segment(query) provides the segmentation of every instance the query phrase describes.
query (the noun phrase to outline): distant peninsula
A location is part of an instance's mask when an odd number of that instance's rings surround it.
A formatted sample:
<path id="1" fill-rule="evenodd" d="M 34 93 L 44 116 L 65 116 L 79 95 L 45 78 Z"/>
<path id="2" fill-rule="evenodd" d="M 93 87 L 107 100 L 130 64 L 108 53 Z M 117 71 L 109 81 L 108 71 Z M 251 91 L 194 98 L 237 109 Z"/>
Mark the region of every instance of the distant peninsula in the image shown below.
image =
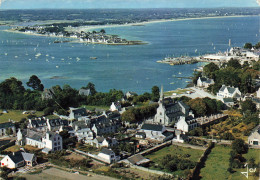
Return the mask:
<path id="1" fill-rule="evenodd" d="M 112 35 L 106 34 L 106 30 L 102 29 L 98 32 L 93 30 L 92 32 L 84 32 L 86 31 L 77 32 L 73 27 L 72 29 L 70 24 L 66 28 L 62 26 L 51 24 L 52 25 L 38 26 L 25 26 L 27 27 L 22 26 L 20 27 L 18 26 L 8 31 L 19 32 L 34 35 L 39 35 L 56 37 L 65 38 L 74 38 L 78 40 L 77 42 L 96 44 L 117 45 L 137 45 L 148 44 L 146 43 L 141 41 L 135 40 L 137 41 L 131 41 L 124 39 L 121 38 L 117 35 Z M 71 42 L 69 41 L 54 41 L 54 43 L 58 43 L 57 42 L 61 43 L 66 42 Z M 68 27 L 71 30 L 67 30 Z"/>

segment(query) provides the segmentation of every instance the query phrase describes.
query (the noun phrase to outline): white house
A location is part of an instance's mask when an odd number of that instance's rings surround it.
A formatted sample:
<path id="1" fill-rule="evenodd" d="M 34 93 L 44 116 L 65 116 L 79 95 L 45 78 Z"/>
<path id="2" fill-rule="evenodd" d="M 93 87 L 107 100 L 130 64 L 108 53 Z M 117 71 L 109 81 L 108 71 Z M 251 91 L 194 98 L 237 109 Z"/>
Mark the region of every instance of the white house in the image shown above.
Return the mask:
<path id="1" fill-rule="evenodd" d="M 211 85 L 214 84 L 214 80 L 212 79 L 207 78 L 203 77 L 199 77 L 197 81 L 197 86 L 199 87 L 203 87 L 208 88 L 210 84 Z"/>
<path id="2" fill-rule="evenodd" d="M 140 132 L 144 132 L 147 139 L 155 140 L 160 141 L 165 141 L 173 137 L 173 134 L 166 131 L 166 130 L 165 126 L 161 125 L 153 124 L 143 124 L 140 130 L 138 131 Z"/>
<path id="3" fill-rule="evenodd" d="M 71 131 L 69 131 L 70 135 L 71 133 L 77 137 L 78 141 L 82 141 L 81 140 L 85 142 L 89 140 L 92 140 L 94 137 L 94 135 L 90 128 L 83 128 L 81 129 L 75 128 L 75 130 Z"/>
<path id="4" fill-rule="evenodd" d="M 248 144 L 258 146 L 260 147 L 260 125 L 259 125 L 255 128 L 254 128 L 248 138 Z"/>
<path id="5" fill-rule="evenodd" d="M 115 155 L 115 154 L 111 149 L 103 148 L 98 155 L 98 157 L 105 159 L 107 162 L 111 164 L 112 163 L 116 162 L 120 160 L 120 157 Z"/>
<path id="6" fill-rule="evenodd" d="M 25 142 L 27 146 L 28 145 L 29 145 L 42 149 L 42 152 L 47 153 L 51 152 L 52 151 L 61 150 L 63 149 L 62 138 L 58 133 L 50 132 L 49 131 L 45 133 L 42 134 L 38 132 L 32 131 L 28 131 L 27 134 Z M 17 138 L 18 141 L 21 141 L 21 137 L 20 133 L 18 133 L 19 135 Z"/>
<path id="7" fill-rule="evenodd" d="M 121 111 L 121 103 L 119 102 L 114 103 L 116 102 L 112 102 L 111 107 L 110 105 L 110 110 L 113 111 Z"/>
<path id="8" fill-rule="evenodd" d="M 241 97 L 241 93 L 238 88 L 231 87 L 223 85 L 222 86 L 217 94 L 217 97 L 221 99 L 226 98 L 235 98 L 240 99 Z"/>
<path id="9" fill-rule="evenodd" d="M 99 137 L 95 138 L 95 139 L 91 141 L 86 141 L 93 146 L 96 146 L 97 148 L 104 147 L 112 147 L 118 144 L 118 141 L 114 138 L 110 138 Z"/>
<path id="10" fill-rule="evenodd" d="M 5 167 L 12 169 L 21 167 L 26 165 L 29 166 L 33 166 L 37 163 L 36 160 L 36 156 L 33 154 L 19 151 L 5 156 L 1 161 L 1 167 L 7 166 Z"/>
<path id="11" fill-rule="evenodd" d="M 198 124 L 196 120 L 192 118 L 186 118 L 183 116 L 181 116 L 179 120 L 176 124 L 176 128 L 179 130 L 183 131 L 184 132 L 188 132 L 193 129 L 199 126 L 198 125 Z"/>

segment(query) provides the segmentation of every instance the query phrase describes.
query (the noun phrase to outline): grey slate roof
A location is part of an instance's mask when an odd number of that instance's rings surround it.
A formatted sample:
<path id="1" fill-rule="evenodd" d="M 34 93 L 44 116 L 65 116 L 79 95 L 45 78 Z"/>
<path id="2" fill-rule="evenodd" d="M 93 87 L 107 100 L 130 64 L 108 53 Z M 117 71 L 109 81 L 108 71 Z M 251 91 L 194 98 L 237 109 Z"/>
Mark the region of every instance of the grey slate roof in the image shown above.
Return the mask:
<path id="1" fill-rule="evenodd" d="M 101 151 L 101 153 L 109 155 L 112 153 L 113 153 L 113 151 L 109 149 L 105 148 L 104 147 Z"/>
<path id="2" fill-rule="evenodd" d="M 24 159 L 22 155 L 21 151 L 19 151 L 8 155 L 12 161 L 16 164 L 20 162 L 24 161 Z"/>
<path id="3" fill-rule="evenodd" d="M 163 127 L 162 125 L 150 124 L 143 124 L 141 128 L 141 129 L 148 130 L 158 131 L 162 131 Z"/>
<path id="4" fill-rule="evenodd" d="M 102 143 L 103 142 L 105 138 L 103 137 L 97 137 L 96 140 L 97 138 L 98 143 Z"/>
<path id="5" fill-rule="evenodd" d="M 147 159 L 140 154 L 137 154 L 133 156 L 128 158 L 127 160 L 131 163 L 135 165 L 135 164 L 139 164 L 143 163 L 148 162 L 151 160 Z"/>
<path id="6" fill-rule="evenodd" d="M 1 123 L 0 125 L 0 129 L 3 129 L 12 127 L 15 125 L 11 122 L 7 122 L 5 123 Z"/>
<path id="7" fill-rule="evenodd" d="M 163 133 L 162 133 L 165 137 L 169 137 L 169 136 L 173 135 L 173 133 L 166 131 Z"/>
<path id="8" fill-rule="evenodd" d="M 219 91 L 224 91 L 227 87 L 228 92 L 232 94 L 234 93 L 236 88 L 231 87 L 223 85 L 220 89 Z"/>
<path id="9" fill-rule="evenodd" d="M 24 160 L 27 161 L 32 161 L 34 157 L 34 154 L 29 153 L 21 152 L 22 155 Z"/>
<path id="10" fill-rule="evenodd" d="M 73 110 L 72 110 L 75 115 L 87 116 L 87 113 L 85 108 L 81 108 Z"/>

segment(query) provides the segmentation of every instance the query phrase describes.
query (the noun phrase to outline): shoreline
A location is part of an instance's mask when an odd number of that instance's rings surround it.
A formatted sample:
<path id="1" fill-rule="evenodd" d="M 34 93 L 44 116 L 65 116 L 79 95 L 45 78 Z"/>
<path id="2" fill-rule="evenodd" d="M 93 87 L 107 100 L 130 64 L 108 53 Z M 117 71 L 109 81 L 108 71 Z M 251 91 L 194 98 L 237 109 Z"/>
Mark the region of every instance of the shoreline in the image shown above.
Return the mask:
<path id="1" fill-rule="evenodd" d="M 120 24 L 102 25 L 84 26 L 76 27 L 72 27 L 67 29 L 68 31 L 74 29 L 75 32 L 78 32 L 90 30 L 110 28 L 124 27 L 131 26 L 144 26 L 147 24 L 159 23 L 170 22 L 180 21 L 195 20 L 211 19 L 224 18 L 231 18 L 248 17 L 255 17 L 259 16 L 260 18 L 260 14 L 258 15 L 241 15 L 235 16 L 237 15 L 231 16 L 221 16 L 203 17 L 188 18 L 176 19 L 167 19 L 153 20 L 142 22 L 134 23 L 124 24 Z M 76 31 L 75 30 L 76 28 Z"/>

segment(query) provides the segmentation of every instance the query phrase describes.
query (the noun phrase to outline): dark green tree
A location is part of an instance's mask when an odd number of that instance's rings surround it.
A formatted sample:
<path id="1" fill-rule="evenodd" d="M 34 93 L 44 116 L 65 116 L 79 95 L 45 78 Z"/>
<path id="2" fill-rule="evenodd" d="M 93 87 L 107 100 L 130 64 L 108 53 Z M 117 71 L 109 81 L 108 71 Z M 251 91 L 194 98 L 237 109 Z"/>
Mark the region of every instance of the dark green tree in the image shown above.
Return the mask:
<path id="1" fill-rule="evenodd" d="M 151 97 L 152 95 L 152 101 L 157 102 L 159 99 L 160 95 L 160 91 L 158 86 L 153 86 L 152 88 L 152 92 Z"/>
<path id="2" fill-rule="evenodd" d="M 41 85 L 41 81 L 36 75 L 32 75 L 27 83 L 26 83 L 28 87 L 30 87 L 34 89 L 35 90 L 43 91 L 44 87 L 42 83 Z"/>
<path id="3" fill-rule="evenodd" d="M 245 100 L 247 101 L 243 101 L 241 104 L 241 111 L 244 113 L 248 111 L 252 113 L 255 113 L 257 109 L 256 108 L 256 104 L 251 100 Z"/>
<path id="4" fill-rule="evenodd" d="M 251 43 L 245 43 L 244 48 L 247 49 L 251 49 L 253 47 Z"/>
<path id="5" fill-rule="evenodd" d="M 244 141 L 245 140 L 239 139 L 235 139 L 232 143 L 231 145 L 232 149 L 235 153 L 240 154 L 247 153 L 248 148 Z"/>
<path id="6" fill-rule="evenodd" d="M 210 63 L 205 66 L 204 65 L 203 72 L 204 73 L 206 77 L 214 79 L 215 77 L 215 71 L 219 70 L 219 67 L 214 63 L 212 62 Z"/>
<path id="7" fill-rule="evenodd" d="M 89 82 L 86 87 L 86 89 L 90 89 L 91 96 L 92 95 L 93 95 L 97 93 L 96 88 L 95 90 L 95 85 L 93 83 Z"/>
<path id="8" fill-rule="evenodd" d="M 100 32 L 105 34 L 107 32 L 103 29 L 101 29 Z"/>

